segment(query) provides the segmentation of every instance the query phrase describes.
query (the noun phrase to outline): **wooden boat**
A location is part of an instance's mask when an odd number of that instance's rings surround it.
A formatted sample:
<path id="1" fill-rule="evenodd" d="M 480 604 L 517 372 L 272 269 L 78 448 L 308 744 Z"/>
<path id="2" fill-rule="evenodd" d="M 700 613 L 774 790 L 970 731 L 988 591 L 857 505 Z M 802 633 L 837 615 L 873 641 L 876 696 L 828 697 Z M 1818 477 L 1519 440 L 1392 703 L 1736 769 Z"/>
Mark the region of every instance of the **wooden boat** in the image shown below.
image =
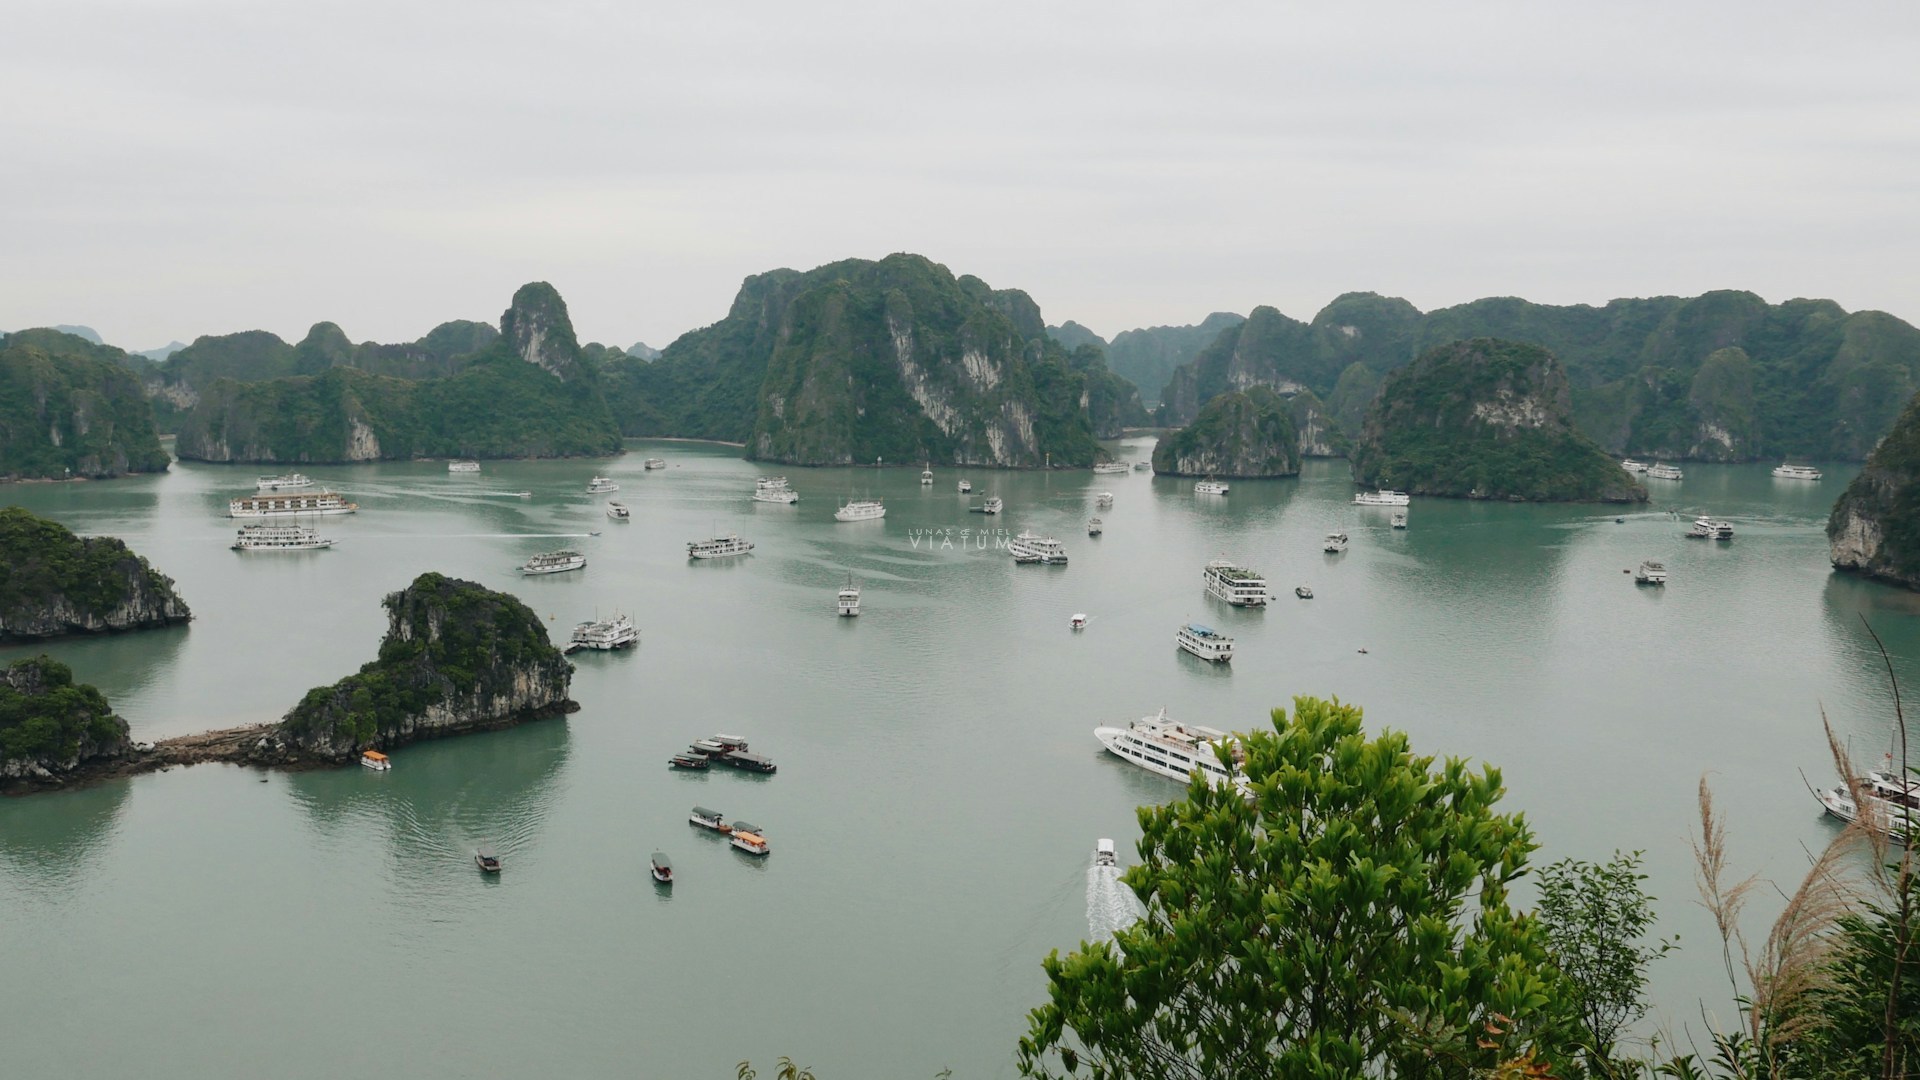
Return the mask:
<path id="1" fill-rule="evenodd" d="M 485 873 L 500 873 L 502 866 L 499 855 L 490 845 L 482 844 L 475 849 L 474 860 L 479 869 Z"/>
<path id="2" fill-rule="evenodd" d="M 709 829 L 725 835 L 732 831 L 732 827 L 725 822 L 720 812 L 701 806 L 694 806 L 691 811 L 689 817 L 690 824 Z"/>
<path id="3" fill-rule="evenodd" d="M 717 759 L 720 763 L 740 770 L 770 774 L 777 771 L 775 764 L 768 758 L 760 755 L 747 753 L 743 751 L 731 751 L 720 755 Z"/>
<path id="4" fill-rule="evenodd" d="M 670 767 L 674 768 L 698 770 L 707 769 L 710 764 L 710 759 L 704 755 L 690 751 L 674 754 L 669 760 Z"/>
<path id="5" fill-rule="evenodd" d="M 1313 598 L 1313 592 L 1308 586 L 1302 585 L 1296 587 L 1294 591 L 1296 596 L 1301 599 L 1309 599 Z"/>
<path id="6" fill-rule="evenodd" d="M 762 858 L 770 853 L 770 847 L 764 837 L 756 832 L 742 829 L 736 822 L 729 845 L 750 855 Z"/>
<path id="7" fill-rule="evenodd" d="M 664 853 L 656 851 L 650 855 L 650 872 L 655 882 L 670 886 L 673 881 L 673 873 L 670 861 Z"/>

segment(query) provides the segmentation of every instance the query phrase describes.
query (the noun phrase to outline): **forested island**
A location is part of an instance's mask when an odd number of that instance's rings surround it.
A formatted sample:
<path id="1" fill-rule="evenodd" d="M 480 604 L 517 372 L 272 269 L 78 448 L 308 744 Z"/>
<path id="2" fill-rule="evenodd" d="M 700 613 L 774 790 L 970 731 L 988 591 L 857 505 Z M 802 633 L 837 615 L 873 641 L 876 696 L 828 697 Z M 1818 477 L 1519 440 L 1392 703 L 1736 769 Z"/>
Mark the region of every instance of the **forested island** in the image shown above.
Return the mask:
<path id="1" fill-rule="evenodd" d="M 79 538 L 59 523 L 39 517 L 19 506 L 0 507 L 0 643 L 40 640 L 68 635 L 137 630 L 181 623 L 191 619 L 190 609 L 174 590 L 174 583 L 115 537 Z"/>
<path id="2" fill-rule="evenodd" d="M 1858 573 L 1909 588 L 1920 589 L 1920 395 L 1910 401 L 1894 427 L 1836 501 L 1827 526 L 1832 566 L 1840 570 Z"/>
<path id="3" fill-rule="evenodd" d="M 125 759 L 132 752 L 128 724 L 113 712 L 104 695 L 91 685 L 74 683 L 69 667 L 47 656 L 16 661 L 0 671 L 0 786 L 9 789 L 56 785 L 79 772 Z"/>
<path id="4" fill-rule="evenodd" d="M 159 444 L 150 407 L 125 352 L 53 329 L 34 329 L 0 335 L 0 480 L 101 478 L 165 471 L 170 460 Z"/>
<path id="5" fill-rule="evenodd" d="M 1292 405 L 1268 387 L 1259 386 L 1220 395 L 1209 402 L 1193 423 L 1159 440 L 1152 458 L 1154 472 L 1165 475 L 1255 478 L 1297 475 L 1300 471 L 1299 434 L 1294 425 Z"/>

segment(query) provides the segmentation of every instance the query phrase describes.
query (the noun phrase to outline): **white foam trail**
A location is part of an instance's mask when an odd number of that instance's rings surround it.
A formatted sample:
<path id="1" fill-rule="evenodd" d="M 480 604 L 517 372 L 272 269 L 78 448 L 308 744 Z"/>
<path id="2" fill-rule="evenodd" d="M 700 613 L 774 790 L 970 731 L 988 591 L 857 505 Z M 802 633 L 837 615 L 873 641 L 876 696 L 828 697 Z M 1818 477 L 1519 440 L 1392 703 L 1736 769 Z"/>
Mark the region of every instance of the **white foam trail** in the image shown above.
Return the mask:
<path id="1" fill-rule="evenodd" d="M 1117 932 L 1142 918 L 1144 913 L 1137 898 L 1127 886 L 1118 880 L 1121 872 L 1118 867 L 1095 864 L 1089 868 L 1087 875 L 1087 913 L 1090 941 L 1097 942 L 1111 940 Z"/>

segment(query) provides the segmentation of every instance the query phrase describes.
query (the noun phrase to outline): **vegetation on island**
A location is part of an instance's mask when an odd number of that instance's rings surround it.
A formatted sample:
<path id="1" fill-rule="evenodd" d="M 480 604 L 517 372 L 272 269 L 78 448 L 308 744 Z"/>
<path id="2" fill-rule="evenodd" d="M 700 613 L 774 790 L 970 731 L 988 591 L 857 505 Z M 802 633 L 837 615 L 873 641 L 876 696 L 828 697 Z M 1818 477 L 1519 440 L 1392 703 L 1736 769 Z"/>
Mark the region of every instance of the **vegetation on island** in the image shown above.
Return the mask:
<path id="1" fill-rule="evenodd" d="M 425 736 L 508 724 L 566 709 L 572 667 L 549 639 L 541 619 L 515 597 L 468 582 L 428 572 L 383 600 L 390 622 L 376 659 L 338 683 L 310 690 L 280 723 L 276 734 L 303 752 L 341 760 L 367 747 L 389 747 Z"/>
<path id="2" fill-rule="evenodd" d="M 17 506 L 0 508 L 0 642 L 41 639 L 65 634 L 132 629 L 182 622 L 191 617 L 186 604 L 175 594 L 172 581 L 114 537 L 79 538 L 62 525 Z"/>
<path id="3" fill-rule="evenodd" d="M 445 323 L 426 338 L 438 352 L 412 351 L 375 366 L 413 370 L 437 363 L 446 351 L 486 342 L 476 353 L 448 356 L 445 377 L 405 378 L 370 373 L 362 362 L 383 357 L 382 346 L 352 346 L 333 324 L 319 324 L 303 343 L 289 350 L 285 365 L 303 373 L 243 382 L 224 375 L 205 385 L 180 425 L 178 451 L 183 459 L 272 463 L 314 463 L 444 457 L 557 457 L 616 453 L 620 447 L 619 432 L 600 387 L 599 371 L 575 338 L 563 301 L 547 283 L 533 283 L 518 290 L 497 334 L 483 324 Z M 167 362 L 209 366 L 203 340 Z"/>
<path id="4" fill-rule="evenodd" d="M 1577 427 L 1611 453 L 1658 458 L 1740 461 L 1784 457 L 1861 460 L 1890 428 L 1902 404 L 1920 388 L 1920 330 L 1882 311 L 1848 312 L 1829 300 L 1796 299 L 1773 305 L 1748 292 L 1723 290 L 1697 296 L 1614 300 L 1602 306 L 1537 304 L 1511 297 L 1484 299 L 1423 314 L 1403 300 L 1366 293 L 1343 294 L 1305 324 L 1266 307 L 1255 309 L 1245 325 L 1223 333 L 1170 378 L 1163 400 L 1163 424 L 1185 423 L 1214 395 L 1253 382 L 1310 389 L 1352 420 L 1351 396 L 1335 389 L 1359 365 L 1376 381 L 1436 345 L 1488 336 L 1536 345 L 1553 352 L 1566 366 Z"/>
<path id="5" fill-rule="evenodd" d="M 1568 379 L 1554 356 L 1538 346 L 1492 339 L 1477 339 L 1431 348 L 1412 364 L 1396 371 L 1384 382 L 1351 453 L 1357 483 L 1430 495 L 1544 501 L 1644 501 L 1648 494 L 1606 452 L 1571 426 Z"/>
<path id="6" fill-rule="evenodd" d="M 1834 503 L 1827 526 L 1831 562 L 1837 568 L 1920 590 L 1920 395 L 1913 396 L 1893 428 Z"/>
<path id="7" fill-rule="evenodd" d="M 1190 361 L 1225 332 L 1244 322 L 1246 318 L 1236 313 L 1214 311 L 1198 324 L 1139 328 L 1119 332 L 1105 348 L 1112 370 L 1136 385 L 1144 399 L 1159 403 L 1175 371 Z"/>
<path id="8" fill-rule="evenodd" d="M 1291 403 L 1268 387 L 1256 386 L 1246 390 L 1223 394 L 1208 403 L 1194 422 L 1158 441 L 1153 454 L 1153 470 L 1162 475 L 1245 477 L 1253 478 L 1298 475 L 1300 468 L 1299 436 L 1295 427 Z"/>
<path id="9" fill-rule="evenodd" d="M 18 779 L 34 768 L 61 772 L 91 758 L 118 756 L 129 748 L 128 724 L 114 713 L 104 695 L 94 686 L 74 682 L 70 667 L 48 656 L 18 660 L 0 671 L 0 779 Z"/>
<path id="10" fill-rule="evenodd" d="M 123 351 L 52 329 L 21 330 L 0 337 L 0 480 L 100 478 L 166 470 L 170 459 L 159 444 L 150 407 Z"/>
<path id="11" fill-rule="evenodd" d="M 710 438 L 745 443 L 755 458 L 801 464 L 938 463 L 1036 467 L 1088 467 L 1099 455 L 1095 439 L 1145 415 L 1132 388 L 1108 371 L 1098 351 L 1072 351 L 1047 337 L 1037 304 L 1019 290 L 997 290 L 917 255 L 897 254 L 878 261 L 850 259 L 806 271 L 778 270 L 748 278 L 722 321 L 680 337 L 655 361 L 619 360 L 607 366 L 607 394 L 625 434 Z"/>

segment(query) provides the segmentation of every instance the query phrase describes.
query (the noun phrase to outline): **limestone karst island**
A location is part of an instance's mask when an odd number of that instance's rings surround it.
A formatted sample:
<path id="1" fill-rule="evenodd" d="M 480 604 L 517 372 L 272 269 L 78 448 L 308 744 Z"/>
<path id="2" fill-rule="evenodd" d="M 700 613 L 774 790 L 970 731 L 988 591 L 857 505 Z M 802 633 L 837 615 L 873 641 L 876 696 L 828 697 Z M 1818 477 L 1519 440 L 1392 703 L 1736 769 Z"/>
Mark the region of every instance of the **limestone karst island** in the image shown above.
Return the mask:
<path id="1" fill-rule="evenodd" d="M 1324 5 L 454 5 L 15 5 L 0 44 L 0 862 L 0 1079 L 627 1080 L 1914 1080 L 1920 1066 L 1920 278 L 1917 12 L 1898 6 Z"/>

